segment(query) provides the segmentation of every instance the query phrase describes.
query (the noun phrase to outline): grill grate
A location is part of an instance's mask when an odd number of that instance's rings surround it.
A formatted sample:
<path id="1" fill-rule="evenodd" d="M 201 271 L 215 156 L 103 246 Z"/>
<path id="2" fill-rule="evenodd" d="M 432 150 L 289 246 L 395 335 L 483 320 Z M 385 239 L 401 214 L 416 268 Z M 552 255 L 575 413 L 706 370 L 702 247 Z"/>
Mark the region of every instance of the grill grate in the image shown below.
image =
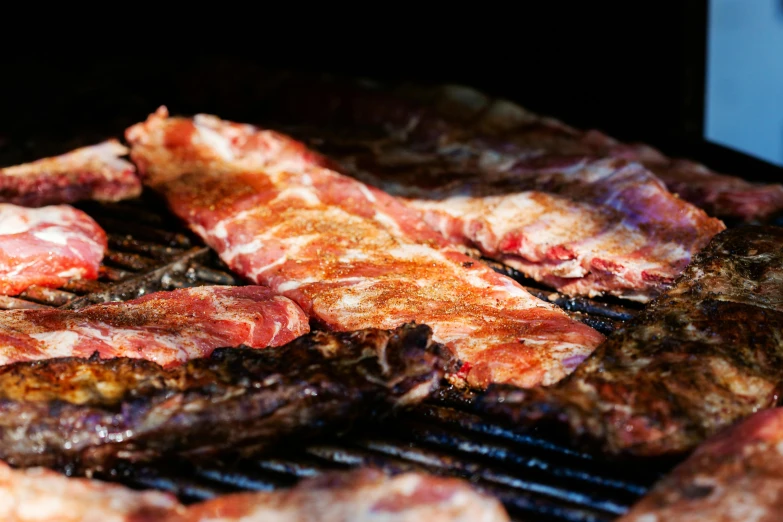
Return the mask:
<path id="1" fill-rule="evenodd" d="M 263 455 L 253 458 L 224 455 L 204 461 L 176 459 L 143 464 L 126 462 L 97 478 L 121 482 L 132 487 L 150 487 L 172 492 L 188 503 L 223 493 L 246 490 L 266 490 L 290 486 L 300 479 L 331 470 L 370 464 L 394 473 L 412 469 L 467 478 L 478 488 L 499 497 L 516 520 L 589 521 L 611 521 L 621 514 L 672 464 L 663 463 L 636 465 L 609 462 L 573 448 L 563 435 L 540 425 L 523 434 L 486 420 L 471 410 L 471 394 L 447 389 L 428 403 L 397 416 L 394 421 L 371 426 L 358 426 L 348 434 L 306 445 L 283 448 L 273 456 Z M 114 204 L 91 203 L 79 205 L 105 229 L 109 237 L 109 248 L 98 281 L 70 283 L 59 289 L 32 288 L 18 297 L 0 300 L 0 308 L 79 308 L 96 303 L 131 299 L 150 292 L 210 284 L 242 284 L 197 237 L 185 230 L 154 195 L 145 193 L 140 199 Z M 538 297 L 548 299 L 583 321 L 609 333 L 639 309 L 616 301 L 564 297 L 496 263 L 492 267 L 513 276 Z"/>

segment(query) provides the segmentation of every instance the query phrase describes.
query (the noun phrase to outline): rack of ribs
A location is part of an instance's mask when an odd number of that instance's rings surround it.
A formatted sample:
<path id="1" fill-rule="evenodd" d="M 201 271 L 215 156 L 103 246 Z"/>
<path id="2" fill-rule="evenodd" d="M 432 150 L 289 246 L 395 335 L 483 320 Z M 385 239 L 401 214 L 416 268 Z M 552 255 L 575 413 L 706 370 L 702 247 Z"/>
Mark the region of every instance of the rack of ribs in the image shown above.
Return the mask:
<path id="1" fill-rule="evenodd" d="M 275 294 L 268 288 L 257 286 L 228 287 L 220 286 L 197 287 L 152 293 L 130 301 L 98 304 L 75 310 L 54 309 L 48 310 L 13 310 L 0 313 L 0 364 L 64 357 L 88 358 L 96 354 L 101 358 L 124 357 L 145 359 L 167 367 L 175 366 L 193 358 L 209 356 L 215 348 L 242 345 L 253 348 L 279 347 L 309 332 L 309 320 L 301 308 L 289 299 Z"/>
<path id="2" fill-rule="evenodd" d="M 757 411 L 778 405 L 783 373 L 783 227 L 740 227 L 720 233 L 697 257 L 674 286 L 613 335 L 571 375 L 553 387 L 530 390 L 496 387 L 484 399 L 480 407 L 523 423 L 543 418 L 557 419 L 569 425 L 574 435 L 598 441 L 607 452 L 652 455 L 686 452 L 717 431 Z"/>
<path id="3" fill-rule="evenodd" d="M 455 379 L 479 388 L 496 381 L 526 386 L 555 383 L 569 373 L 604 339 L 602 335 L 524 290 L 518 283 L 452 247 L 444 238 L 421 221 L 417 213 L 383 192 L 325 167 L 330 162 L 287 136 L 201 115 L 194 119 L 170 118 L 163 108 L 125 132 L 132 147 L 131 156 L 139 167 L 144 183 L 164 195 L 173 211 L 210 245 L 232 270 L 297 302 L 314 320 L 334 331 L 348 331 L 366 328 L 390 329 L 412 320 L 432 327 L 434 338 L 453 349 L 464 364 Z"/>
<path id="4" fill-rule="evenodd" d="M 41 159 L 33 162 L 15 166 L 0 168 L 0 202 L 4 202 L 33 207 L 64 203 L 71 203 L 82 200 L 114 201 L 133 198 L 140 195 L 142 187 L 133 164 L 120 158 L 128 153 L 128 149 L 113 139 L 98 144 L 77 149 L 59 156 Z"/>

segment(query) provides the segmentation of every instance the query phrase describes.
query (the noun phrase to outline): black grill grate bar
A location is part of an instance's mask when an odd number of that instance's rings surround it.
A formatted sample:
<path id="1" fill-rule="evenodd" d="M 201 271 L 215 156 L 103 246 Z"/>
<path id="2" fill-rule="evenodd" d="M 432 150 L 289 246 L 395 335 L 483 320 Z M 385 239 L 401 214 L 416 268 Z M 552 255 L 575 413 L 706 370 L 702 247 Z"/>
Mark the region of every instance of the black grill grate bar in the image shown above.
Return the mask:
<path id="1" fill-rule="evenodd" d="M 398 473 L 408 471 L 421 471 L 443 476 L 456 476 L 467 479 L 478 489 L 496 496 L 510 511 L 518 513 L 526 519 L 534 514 L 536 520 L 561 520 L 578 522 L 609 520 L 615 517 L 615 513 L 578 505 L 563 498 L 549 498 L 538 493 L 516 488 L 497 482 L 490 481 L 478 474 L 467 472 L 454 467 L 446 467 L 425 462 L 412 462 L 406 459 L 396 458 L 357 448 L 350 448 L 343 444 L 333 446 L 329 445 L 308 446 L 304 451 L 327 462 L 345 465 L 352 467 L 367 466 L 380 468 L 390 473 Z"/>
<path id="2" fill-rule="evenodd" d="M 611 490 L 611 494 L 620 494 L 639 495 L 648 489 L 642 484 L 631 480 L 609 479 L 602 476 L 601 470 L 590 467 L 575 467 L 574 462 L 541 453 L 526 453 L 511 446 L 483 440 L 477 440 L 475 436 L 471 436 L 436 428 L 426 425 L 414 425 L 406 423 L 400 423 L 394 426 L 406 435 L 408 440 L 422 447 L 433 448 L 440 452 L 449 451 L 460 455 L 461 459 L 471 457 L 524 469 L 529 473 L 538 475 L 542 480 L 564 482 L 570 488 L 598 487 L 607 490 Z M 404 451 L 409 451 L 398 443 L 394 443 Z M 600 467 L 609 467 L 604 462 Z"/>

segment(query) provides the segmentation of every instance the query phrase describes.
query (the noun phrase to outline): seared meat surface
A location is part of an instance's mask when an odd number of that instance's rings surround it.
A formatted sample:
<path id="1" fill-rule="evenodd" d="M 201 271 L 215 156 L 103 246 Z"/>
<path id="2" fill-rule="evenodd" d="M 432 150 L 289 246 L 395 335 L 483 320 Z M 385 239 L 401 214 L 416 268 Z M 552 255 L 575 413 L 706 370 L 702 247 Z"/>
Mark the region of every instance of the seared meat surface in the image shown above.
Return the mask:
<path id="1" fill-rule="evenodd" d="M 94 279 L 98 277 L 100 264 L 107 247 L 107 238 L 105 233 L 95 221 L 83 212 L 67 205 L 54 205 L 41 208 L 28 208 L 0 202 L 0 295 L 17 295 L 33 285 L 56 287 L 64 284 L 71 279 Z"/>
<path id="2" fill-rule="evenodd" d="M 726 231 L 717 236 L 686 270 L 675 286 L 614 334 L 581 366 L 569 377 L 555 386 L 527 391 L 498 386 L 482 400 L 486 409 L 524 422 L 543 417 L 555 418 L 567 423 L 575 435 L 585 435 L 600 442 L 607 452 L 651 455 L 682 452 L 691 449 L 719 430 L 757 411 L 778 404 L 783 383 L 783 229 L 775 227 L 743 227 Z"/>
<path id="3" fill-rule="evenodd" d="M 531 295 L 516 282 L 459 251 L 420 220 L 418 214 L 389 195 L 325 167 L 326 160 L 302 144 L 280 134 L 203 115 L 191 119 L 169 117 L 164 108 L 126 131 L 144 182 L 164 195 L 172 209 L 236 272 L 297 302 L 311 317 L 332 330 L 347 331 L 365 328 L 394 328 L 411 320 L 431 326 L 435 340 L 453 348 L 464 364 L 458 377 L 479 388 L 495 381 L 524 386 L 554 383 L 569 373 L 604 339 L 600 333 L 568 317 L 562 310 Z"/>
<path id="4" fill-rule="evenodd" d="M 77 149 L 62 155 L 15 166 L 0 168 L 0 202 L 5 202 L 34 207 L 63 203 L 71 203 L 82 200 L 115 201 L 137 197 L 141 192 L 141 183 L 136 174 L 135 167 L 129 162 L 120 158 L 128 153 L 128 149 L 115 140 L 109 140 L 98 144 Z"/>
<path id="5" fill-rule="evenodd" d="M 231 494 L 185 507 L 169 495 L 152 491 L 136 491 L 117 485 L 99 481 L 68 477 L 43 468 L 16 470 L 0 462 L 0 517 L 6 522 L 152 522 L 240 522 L 244 521 L 285 522 L 402 522 L 426 520 L 430 522 L 508 522 L 508 517 L 498 501 L 472 489 L 467 482 L 458 479 L 437 477 L 420 473 L 407 473 L 391 477 L 370 468 L 343 472 L 333 472 L 305 480 L 290 489 L 277 491 Z"/>
<path id="6" fill-rule="evenodd" d="M 757 413 L 745 420 L 721 432 L 697 448 L 695 452 L 669 475 L 664 478 L 618 522 L 776 522 L 783 519 L 783 409 L 776 408 Z"/>
<path id="7" fill-rule="evenodd" d="M 477 250 L 567 294 L 594 296 L 608 294 L 645 303 L 667 288 L 711 237 L 725 228 L 723 223 L 668 191 L 665 185 L 643 165 L 618 158 L 599 159 L 589 148 L 572 150 L 548 134 L 525 144 L 467 128 L 397 99 L 350 91 L 333 93 L 314 93 L 324 103 L 306 113 L 308 106 L 295 108 L 301 120 L 319 123 L 295 130 L 336 161 L 344 172 L 400 198 L 419 212 L 424 220 L 451 241 Z M 348 111 L 353 107 L 357 112 L 340 119 L 339 110 Z M 323 115 L 324 108 L 334 108 L 337 114 Z M 565 139 L 572 136 L 562 129 Z"/>
<path id="8" fill-rule="evenodd" d="M 244 345 L 251 348 L 263 348 L 283 345 L 308 332 L 309 324 L 307 315 L 290 299 L 274 294 L 269 288 L 257 286 L 228 287 L 222 286 L 205 286 L 152 293 L 130 301 L 98 304 L 75 310 L 13 310 L 0 313 L 0 364 L 64 357 L 88 358 L 95 354 L 102 358 L 123 357 L 146 359 L 166 367 L 178 365 L 192 358 L 209 356 L 214 348 Z"/>
<path id="9" fill-rule="evenodd" d="M 650 146 L 637 143 L 622 143 L 598 131 L 577 129 L 553 118 L 540 115 L 502 99 L 492 99 L 471 89 L 457 86 L 434 88 L 402 87 L 393 93 L 384 88 L 365 88 L 338 82 L 305 81 L 282 90 L 283 95 L 274 104 L 281 120 L 318 126 L 315 137 L 322 137 L 322 129 L 338 129 L 341 140 L 337 142 L 345 151 L 372 148 L 374 156 L 384 162 L 396 158 L 388 167 L 410 169 L 430 156 L 439 158 L 444 167 L 459 175 L 465 172 L 463 166 L 497 169 L 513 171 L 516 163 L 538 157 L 573 158 L 611 158 L 629 160 L 642 164 L 663 181 L 669 190 L 714 216 L 748 220 L 763 219 L 783 210 L 783 185 L 753 183 L 738 177 L 718 173 L 696 162 L 668 157 Z"/>
<path id="10" fill-rule="evenodd" d="M 437 386 L 446 371 L 455 370 L 449 350 L 431 341 L 429 327 L 408 325 L 392 331 L 366 330 L 348 333 L 311 333 L 277 349 L 219 349 L 210 358 L 192 360 L 171 370 L 142 359 L 116 358 L 107 360 L 62 358 L 0 367 L 0 458 L 16 466 L 72 466 L 78 469 L 101 469 L 114 458 L 142 459 L 167 453 L 204 454 L 246 445 L 256 450 L 269 448 L 284 439 L 314 436 L 323 431 L 344 429 L 354 420 L 387 413 L 394 408 L 422 400 Z"/>

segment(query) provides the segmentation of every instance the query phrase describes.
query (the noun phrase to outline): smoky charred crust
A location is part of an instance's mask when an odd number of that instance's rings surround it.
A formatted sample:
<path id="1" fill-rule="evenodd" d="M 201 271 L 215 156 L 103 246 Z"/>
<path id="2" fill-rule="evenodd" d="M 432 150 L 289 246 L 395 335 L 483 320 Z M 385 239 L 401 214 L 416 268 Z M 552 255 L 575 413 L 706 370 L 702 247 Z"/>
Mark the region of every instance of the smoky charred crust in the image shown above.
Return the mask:
<path id="1" fill-rule="evenodd" d="M 431 391 L 456 362 L 447 349 L 431 340 L 431 330 L 425 325 L 406 325 L 392 331 L 374 330 L 332 334 L 316 331 L 278 349 L 223 348 L 208 358 L 193 360 L 180 367 L 166 369 L 145 360 L 121 358 L 103 360 L 67 358 L 10 365 L 0 369 L 0 458 L 18 466 L 74 464 L 77 469 L 100 469 L 116 457 L 144 459 L 169 452 L 188 453 L 208 453 L 245 444 L 264 449 L 284 438 L 313 435 L 326 428 L 342 429 L 361 417 L 387 414 L 409 392 L 422 384 Z"/>
<path id="2" fill-rule="evenodd" d="M 783 381 L 783 302 L 778 296 L 783 296 L 783 229 L 775 227 L 748 227 L 723 231 L 700 253 L 668 292 L 653 301 L 643 312 L 620 328 L 571 375 L 552 387 L 522 392 L 498 386 L 481 400 L 481 409 L 524 423 L 544 418 L 567 423 L 573 435 L 612 454 L 653 455 L 685 453 L 712 434 L 759 409 L 776 406 Z"/>

